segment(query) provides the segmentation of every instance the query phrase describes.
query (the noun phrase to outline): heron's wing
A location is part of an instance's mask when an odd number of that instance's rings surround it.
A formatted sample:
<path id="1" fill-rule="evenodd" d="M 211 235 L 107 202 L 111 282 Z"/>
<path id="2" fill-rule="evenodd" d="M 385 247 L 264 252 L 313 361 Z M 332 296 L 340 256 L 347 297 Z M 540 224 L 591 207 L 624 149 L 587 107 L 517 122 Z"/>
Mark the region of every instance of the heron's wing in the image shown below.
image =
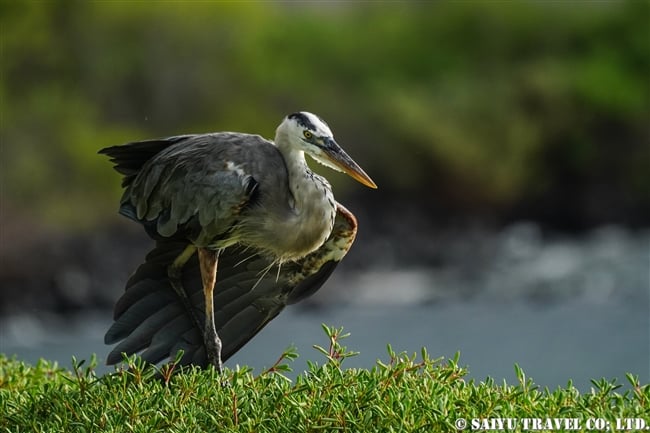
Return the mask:
<path id="1" fill-rule="evenodd" d="M 189 135 L 131 143 L 107 148 L 100 151 L 110 157 L 117 171 L 124 175 L 123 184 L 125 191 L 121 201 L 120 213 L 143 224 L 153 239 L 176 237 L 211 240 L 216 239 L 230 229 L 243 209 L 254 200 L 259 177 L 269 172 L 276 173 L 280 185 L 286 178 L 284 162 L 276 147 L 260 136 L 240 133 L 215 133 L 213 134 Z"/>
<path id="2" fill-rule="evenodd" d="M 220 256 L 214 296 L 216 326 L 223 345 L 222 357 L 225 361 L 252 338 L 287 305 L 297 302 L 315 293 L 324 283 L 352 245 L 357 231 L 356 218 L 346 209 L 337 203 L 337 214 L 332 234 L 318 250 L 298 261 L 283 264 L 279 274 L 270 259 L 240 246 L 235 246 L 225 249 Z M 186 241 L 160 240 L 127 283 L 126 291 L 115 306 L 114 322 L 104 338 L 107 344 L 119 343 L 108 356 L 107 364 L 120 362 L 123 354 L 140 353 L 145 360 L 155 364 L 175 355 L 180 348 L 185 351 L 181 363 L 206 366 L 207 362 L 200 330 L 195 327 L 190 316 L 170 285 L 167 276 L 167 268 L 186 246 Z M 199 265 L 195 254 L 186 264 L 183 270 L 183 285 L 197 314 L 203 316 L 203 296 Z"/>
<path id="3" fill-rule="evenodd" d="M 101 149 L 98 153 L 108 155 L 114 164 L 115 170 L 124 175 L 122 186 L 127 186 L 131 184 L 145 163 L 168 147 L 180 142 L 192 139 L 196 135 L 182 135 L 160 139 L 156 139 L 130 143 L 123 145 L 113 146 Z"/>

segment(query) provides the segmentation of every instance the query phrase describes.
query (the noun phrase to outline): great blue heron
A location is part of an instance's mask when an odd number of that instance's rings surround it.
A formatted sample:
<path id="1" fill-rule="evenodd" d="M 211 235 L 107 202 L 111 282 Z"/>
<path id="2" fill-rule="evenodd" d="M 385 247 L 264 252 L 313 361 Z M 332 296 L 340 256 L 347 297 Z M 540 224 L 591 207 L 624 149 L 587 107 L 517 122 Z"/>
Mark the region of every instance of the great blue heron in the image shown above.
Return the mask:
<path id="1" fill-rule="evenodd" d="M 246 343 L 287 305 L 312 294 L 321 286 L 350 247 L 356 234 L 356 218 L 335 200 L 329 182 L 308 168 L 304 154 L 329 167 L 344 172 L 368 187 L 376 188 L 375 183 L 337 144 L 327 124 L 315 114 L 298 112 L 286 116 L 277 129 L 274 143 L 256 135 L 228 132 L 181 136 L 137 142 L 102 149 L 100 153 L 108 155 L 123 178 L 124 191 L 119 213 L 140 223 L 156 242 L 156 246 L 126 284 L 126 291 L 116 304 L 113 324 L 105 336 L 105 343 L 111 344 L 121 341 L 108 356 L 107 364 L 119 362 L 122 354 L 140 353 L 145 360 L 156 363 L 182 349 L 185 353 L 180 364 L 214 365 L 221 372 L 223 362 Z"/>

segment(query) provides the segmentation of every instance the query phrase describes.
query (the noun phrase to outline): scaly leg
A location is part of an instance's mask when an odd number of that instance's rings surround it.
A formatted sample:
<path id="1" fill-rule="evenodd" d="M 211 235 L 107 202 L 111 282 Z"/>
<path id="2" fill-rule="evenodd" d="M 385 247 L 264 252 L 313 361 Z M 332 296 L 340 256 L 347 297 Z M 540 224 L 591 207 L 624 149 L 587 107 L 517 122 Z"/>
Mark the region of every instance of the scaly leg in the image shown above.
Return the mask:
<path id="1" fill-rule="evenodd" d="M 221 373 L 222 371 L 222 363 L 221 356 L 222 344 L 216 330 L 214 314 L 213 292 L 216 281 L 217 268 L 219 252 L 202 248 L 198 248 L 198 253 L 204 293 L 205 305 L 205 323 L 203 336 L 207 355 L 208 363 L 213 365 Z"/>

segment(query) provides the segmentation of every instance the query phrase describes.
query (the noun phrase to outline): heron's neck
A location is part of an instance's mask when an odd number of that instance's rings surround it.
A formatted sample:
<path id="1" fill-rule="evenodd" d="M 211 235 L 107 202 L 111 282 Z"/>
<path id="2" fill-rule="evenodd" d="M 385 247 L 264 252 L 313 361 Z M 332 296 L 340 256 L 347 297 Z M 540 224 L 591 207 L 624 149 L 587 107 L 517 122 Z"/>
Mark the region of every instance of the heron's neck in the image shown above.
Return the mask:
<path id="1" fill-rule="evenodd" d="M 322 196 L 322 191 L 319 191 L 319 187 L 323 187 L 316 182 L 315 175 L 309 168 L 306 162 L 303 151 L 294 149 L 287 146 L 277 145 L 284 158 L 287 167 L 289 188 L 294 201 L 292 207 L 299 212 L 307 211 L 306 207 L 318 203 L 314 199 L 314 195 Z"/>
<path id="2" fill-rule="evenodd" d="M 309 202 L 309 197 L 314 194 L 315 184 L 313 180 L 313 174 L 307 165 L 303 151 L 290 150 L 284 154 L 288 172 L 288 178 L 289 188 L 295 202 L 293 206 L 298 212 L 302 211 Z"/>

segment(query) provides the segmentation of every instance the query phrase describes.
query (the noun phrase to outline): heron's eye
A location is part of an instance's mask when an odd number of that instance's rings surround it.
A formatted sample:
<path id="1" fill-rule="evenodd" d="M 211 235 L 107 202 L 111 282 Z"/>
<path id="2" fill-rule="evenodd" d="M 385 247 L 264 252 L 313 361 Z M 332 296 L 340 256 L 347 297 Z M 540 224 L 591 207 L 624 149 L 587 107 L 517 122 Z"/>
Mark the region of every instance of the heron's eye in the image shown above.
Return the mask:
<path id="1" fill-rule="evenodd" d="M 312 139 L 313 135 L 309 130 L 305 130 L 304 129 L 303 134 L 306 139 Z"/>

